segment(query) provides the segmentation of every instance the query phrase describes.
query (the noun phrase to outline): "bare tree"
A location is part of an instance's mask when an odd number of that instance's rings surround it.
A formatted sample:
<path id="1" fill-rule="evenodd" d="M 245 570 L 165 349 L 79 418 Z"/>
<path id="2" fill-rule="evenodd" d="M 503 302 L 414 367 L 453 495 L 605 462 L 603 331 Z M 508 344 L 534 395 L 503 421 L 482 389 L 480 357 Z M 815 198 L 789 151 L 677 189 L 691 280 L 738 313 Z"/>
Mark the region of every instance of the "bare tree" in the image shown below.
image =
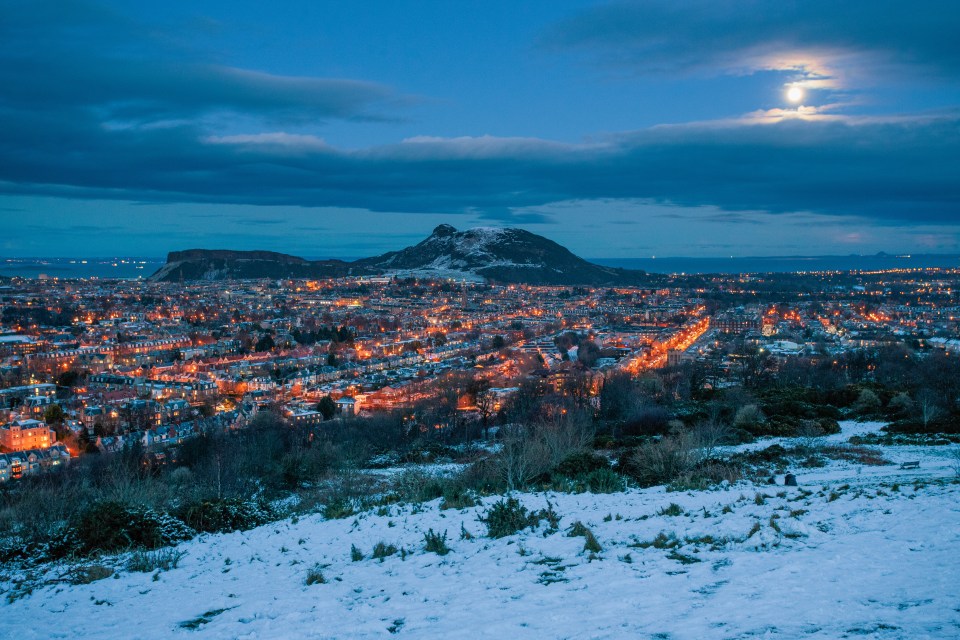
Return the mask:
<path id="1" fill-rule="evenodd" d="M 930 423 L 939 417 L 942 413 L 939 400 L 932 391 L 925 389 L 918 394 L 916 406 L 925 429 L 929 427 Z"/>

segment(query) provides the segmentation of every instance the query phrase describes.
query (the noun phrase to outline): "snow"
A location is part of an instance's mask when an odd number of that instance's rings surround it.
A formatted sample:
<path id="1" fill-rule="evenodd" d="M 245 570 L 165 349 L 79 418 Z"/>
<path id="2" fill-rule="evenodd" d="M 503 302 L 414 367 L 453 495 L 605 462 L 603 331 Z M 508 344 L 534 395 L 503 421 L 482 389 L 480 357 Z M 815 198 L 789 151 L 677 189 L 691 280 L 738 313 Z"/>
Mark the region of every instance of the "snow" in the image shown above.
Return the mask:
<path id="1" fill-rule="evenodd" d="M 887 458 L 920 460 L 920 469 L 904 471 L 897 465 L 870 467 L 836 461 L 823 468 L 796 470 L 800 487 L 740 484 L 713 491 L 669 493 L 662 487 L 608 495 L 516 494 L 530 510 L 551 505 L 561 517 L 560 532 L 537 529 L 493 541 L 478 518 L 498 497 L 488 498 L 477 508 L 440 511 L 438 500 L 421 506 L 391 506 L 387 515 L 373 510 L 351 519 L 325 521 L 318 514 L 226 535 L 206 535 L 177 547 L 186 553 L 178 568 L 152 575 L 119 570 L 118 576 L 79 586 L 47 585 L 6 605 L 0 620 L 0 636 L 23 638 L 383 638 L 395 635 L 414 638 L 744 638 L 957 638 L 960 634 L 960 491 L 951 462 L 958 447 L 883 447 Z M 565 534 L 575 520 L 591 528 L 604 549 L 594 557 L 583 549 L 584 539 Z M 442 557 L 422 550 L 426 530 L 447 531 L 451 553 Z M 651 541 L 661 532 L 681 539 L 677 557 L 667 549 L 630 546 Z M 370 550 L 381 540 L 411 553 L 372 561 Z M 306 587 L 306 572 L 319 563 L 327 582 Z M 179 625 L 221 608 L 193 631 Z M 845 422 L 841 441 L 869 426 Z M 658 515 L 671 502 L 682 506 L 683 516 Z M 350 558 L 351 544 L 361 549 L 368 558 L 354 563 Z M 475 537 L 460 540 L 461 526 Z"/>

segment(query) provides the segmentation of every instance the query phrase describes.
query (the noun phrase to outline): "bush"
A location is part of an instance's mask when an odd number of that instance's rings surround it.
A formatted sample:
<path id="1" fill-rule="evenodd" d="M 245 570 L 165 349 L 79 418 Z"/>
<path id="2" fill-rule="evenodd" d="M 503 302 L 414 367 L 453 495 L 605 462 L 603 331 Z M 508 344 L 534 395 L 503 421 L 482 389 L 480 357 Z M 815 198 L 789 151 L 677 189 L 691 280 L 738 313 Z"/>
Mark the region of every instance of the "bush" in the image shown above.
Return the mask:
<path id="1" fill-rule="evenodd" d="M 359 548 L 352 544 L 351 547 L 351 561 L 356 562 L 362 561 L 364 559 L 364 555 Z"/>
<path id="2" fill-rule="evenodd" d="M 494 503 L 480 520 L 487 525 L 489 538 L 500 538 L 512 535 L 531 525 L 530 515 L 527 509 L 514 498 L 510 498 Z"/>
<path id="3" fill-rule="evenodd" d="M 401 500 L 416 503 L 426 502 L 444 496 L 445 479 L 437 474 L 429 473 L 419 468 L 409 468 L 398 474 L 393 481 L 393 488 Z"/>
<path id="4" fill-rule="evenodd" d="M 397 553 L 399 549 L 394 545 L 385 543 L 381 541 L 374 546 L 372 553 L 372 558 L 381 560 Z"/>
<path id="5" fill-rule="evenodd" d="M 440 505 L 440 510 L 455 509 L 463 509 L 476 506 L 477 502 L 472 492 L 461 485 L 457 484 L 449 484 L 444 488 L 443 495 L 443 500 Z"/>
<path id="6" fill-rule="evenodd" d="M 446 545 L 447 533 L 445 530 L 442 535 L 434 532 L 432 528 L 425 534 L 424 541 L 424 550 L 427 552 L 432 552 L 442 556 L 447 554 L 452 550 Z"/>
<path id="7" fill-rule="evenodd" d="M 89 584 L 96 581 L 107 578 L 113 575 L 114 571 L 112 568 L 99 564 L 89 565 L 75 567 L 68 571 L 64 578 L 68 582 L 73 585 Z"/>
<path id="8" fill-rule="evenodd" d="M 567 535 L 569 537 L 585 537 L 584 550 L 593 553 L 598 553 L 603 550 L 601 546 L 594 535 L 591 530 L 579 521 L 575 521 Z"/>
<path id="9" fill-rule="evenodd" d="M 178 519 L 168 515 L 140 507 L 131 507 L 115 502 L 99 502 L 82 512 L 73 528 L 76 537 L 77 551 L 82 554 L 87 554 L 97 551 L 112 552 L 135 548 L 143 548 L 152 549 L 173 544 L 192 538 L 195 532 Z"/>
<path id="10" fill-rule="evenodd" d="M 275 519 L 276 515 L 268 505 L 236 499 L 211 499 L 186 504 L 176 511 L 176 515 L 186 524 L 197 531 L 213 533 L 227 532 L 250 529 L 268 523 Z"/>
<path id="11" fill-rule="evenodd" d="M 626 481 L 622 476 L 611 469 L 607 468 L 593 471 L 586 474 L 581 474 L 573 478 L 560 475 L 552 476 L 549 483 L 545 483 L 544 487 L 554 491 L 570 493 L 579 493 L 588 492 L 598 494 L 622 492 L 626 487 Z"/>
<path id="12" fill-rule="evenodd" d="M 667 507 L 663 508 L 658 511 L 658 515 L 663 516 L 674 517 L 678 516 L 683 515 L 684 511 L 682 507 L 676 503 L 672 503 Z"/>
<path id="13" fill-rule="evenodd" d="M 353 501 L 341 498 L 335 498 L 325 505 L 323 512 L 325 519 L 329 520 L 346 518 L 356 514 L 357 512 Z"/>
<path id="14" fill-rule="evenodd" d="M 643 487 L 665 484 L 690 471 L 697 461 L 697 455 L 692 446 L 683 438 L 665 437 L 659 440 L 648 442 L 622 457 L 619 465 L 621 472 L 635 480 Z"/>
<path id="15" fill-rule="evenodd" d="M 326 580 L 322 572 L 322 567 L 318 564 L 316 564 L 308 570 L 305 580 L 305 584 L 308 586 L 316 584 L 322 584 L 326 582 Z"/>
<path id="16" fill-rule="evenodd" d="M 567 457 L 554 468 L 553 473 L 572 478 L 582 475 L 586 475 L 598 470 L 610 468 L 610 462 L 606 457 L 590 451 L 580 451 Z"/>
<path id="17" fill-rule="evenodd" d="M 674 479 L 667 487 L 668 491 L 678 491 L 705 490 L 724 482 L 735 483 L 741 479 L 743 471 L 740 465 L 734 462 L 711 459 L 703 461 L 694 466 L 692 470 Z"/>
<path id="18" fill-rule="evenodd" d="M 497 501 L 479 520 L 487 525 L 489 538 L 500 538 L 512 535 L 528 527 L 537 527 L 542 520 L 547 520 L 549 531 L 556 531 L 559 527 L 560 517 L 554 510 L 549 501 L 546 508 L 538 511 L 530 512 L 514 498 Z"/>
<path id="19" fill-rule="evenodd" d="M 623 491 L 626 487 L 625 479 L 608 467 L 602 469 L 598 469 L 582 477 L 584 483 L 588 492 L 597 494 L 606 493 L 615 493 Z"/>

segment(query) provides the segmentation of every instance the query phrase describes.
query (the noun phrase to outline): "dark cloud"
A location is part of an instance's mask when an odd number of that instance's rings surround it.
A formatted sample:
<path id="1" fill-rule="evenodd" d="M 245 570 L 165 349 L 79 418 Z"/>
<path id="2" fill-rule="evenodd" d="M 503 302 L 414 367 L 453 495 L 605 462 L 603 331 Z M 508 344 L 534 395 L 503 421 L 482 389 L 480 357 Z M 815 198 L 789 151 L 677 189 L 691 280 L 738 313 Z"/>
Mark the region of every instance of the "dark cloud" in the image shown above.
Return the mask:
<path id="1" fill-rule="evenodd" d="M 328 119 L 393 119 L 396 115 L 380 113 L 378 109 L 404 100 L 386 86 L 358 80 L 279 76 L 255 70 L 237 68 L 199 59 L 197 53 L 172 44 L 170 39 L 98 6 L 72 0 L 4 1 L 0 2 L 0 82 L 6 88 L 0 95 L 0 102 L 6 109 L 38 111 L 53 119 L 66 116 L 94 118 L 103 126 L 113 128 L 156 126 L 171 122 L 191 121 L 225 115 L 273 121 L 314 123 Z"/>
<path id="2" fill-rule="evenodd" d="M 504 206 L 492 206 L 477 210 L 471 210 L 467 212 L 477 214 L 480 219 L 512 224 L 525 224 L 529 225 L 546 224 L 556 224 L 555 218 L 550 214 L 545 212 L 533 210 L 517 211 L 510 207 Z"/>
<path id="3" fill-rule="evenodd" d="M 568 200 L 631 199 L 688 206 L 713 205 L 727 211 L 810 212 L 863 216 L 886 222 L 956 222 L 960 216 L 960 181 L 956 180 L 960 145 L 960 116 L 867 120 L 824 118 L 657 127 L 580 145 L 525 138 L 423 138 L 359 150 L 341 150 L 316 137 L 282 132 L 286 121 L 371 117 L 374 108 L 395 96 L 382 86 L 357 81 L 281 77 L 197 60 L 197 53 L 179 48 L 112 13 L 74 1 L 0 2 L 0 123 L 0 193 L 167 203 L 209 203 L 351 207 L 387 212 L 470 213 L 501 222 L 543 224 L 553 219 L 535 207 Z M 707 33 L 724 12 L 705 2 L 664 36 L 651 58 L 689 67 L 758 47 L 759 38 L 782 44 L 791 41 L 780 23 L 809 11 L 807 2 L 753 5 L 753 14 L 730 10 L 748 25 L 725 32 Z M 589 42 L 588 34 L 608 24 L 612 43 L 637 37 L 637 8 L 658 8 L 651 25 L 667 28 L 673 5 L 647 3 L 597 11 L 582 18 L 594 27 L 567 26 L 562 43 Z M 951 16 L 929 26 L 926 12 L 917 9 L 893 38 L 893 49 L 910 48 L 914 60 L 940 61 L 941 72 L 955 68 L 956 50 L 940 52 L 943 26 Z M 866 48 L 890 22 L 880 9 L 871 12 L 881 26 L 860 26 L 843 36 L 849 10 L 841 2 L 839 26 L 825 20 L 821 36 L 800 19 L 796 36 Z M 231 123 L 253 123 L 251 135 L 223 134 L 214 121 L 220 113 L 232 114 Z M 931 29 L 922 44 L 914 33 L 928 25 Z M 618 33 L 614 9 L 625 13 Z M 764 35 L 746 37 L 751 28 Z"/>
<path id="4" fill-rule="evenodd" d="M 543 39 L 543 45 L 554 49 L 582 51 L 599 56 L 601 60 L 625 65 L 643 73 L 736 73 L 767 69 L 787 69 L 802 63 L 851 65 L 886 73 L 896 70 L 914 75 L 924 73 L 956 79 L 960 73 L 960 51 L 955 38 L 960 29 L 960 5 L 951 0 L 911 3 L 898 0 L 843 1 L 827 0 L 742 0 L 722 3 L 715 0 L 639 0 L 614 3 L 586 10 L 553 27 Z"/>
<path id="5" fill-rule="evenodd" d="M 687 206 L 715 205 L 728 211 L 810 212 L 859 215 L 881 220 L 911 222 L 956 222 L 960 211 L 960 183 L 956 180 L 960 143 L 960 116 L 884 120 L 825 119 L 662 127 L 616 136 L 601 144 L 565 145 L 546 141 L 485 138 L 415 141 L 357 151 L 339 150 L 305 140 L 282 148 L 245 139 L 211 139 L 192 125 L 157 129 L 105 129 L 92 117 L 52 118 L 33 112 L 6 110 L 0 117 L 10 128 L 0 149 L 0 193 L 153 201 L 356 207 L 385 212 L 486 213 L 502 221 L 512 209 L 575 199 L 634 198 Z"/>

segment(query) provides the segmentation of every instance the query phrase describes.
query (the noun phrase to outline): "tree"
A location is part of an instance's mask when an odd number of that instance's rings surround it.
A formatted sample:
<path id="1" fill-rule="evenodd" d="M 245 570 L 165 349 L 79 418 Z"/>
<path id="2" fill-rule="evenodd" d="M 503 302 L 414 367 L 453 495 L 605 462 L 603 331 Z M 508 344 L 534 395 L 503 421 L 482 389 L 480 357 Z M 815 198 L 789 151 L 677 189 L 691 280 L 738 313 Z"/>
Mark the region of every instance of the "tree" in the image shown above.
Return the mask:
<path id="1" fill-rule="evenodd" d="M 867 416 L 872 416 L 878 413 L 881 408 L 881 402 L 879 397 L 874 392 L 869 389 L 863 389 L 860 393 L 857 400 L 854 405 L 854 409 L 858 415 Z"/>
<path id="2" fill-rule="evenodd" d="M 492 339 L 491 343 L 491 347 L 494 349 L 499 350 L 504 348 L 506 344 L 505 339 L 502 335 L 495 335 Z"/>
<path id="3" fill-rule="evenodd" d="M 324 420 L 329 420 L 335 415 L 337 407 L 335 402 L 330 395 L 326 395 L 318 402 L 317 409 L 323 416 Z"/>
<path id="4" fill-rule="evenodd" d="M 496 409 L 497 399 L 495 395 L 489 388 L 485 388 L 475 394 L 475 404 L 480 415 L 484 440 L 488 439 L 488 432 L 490 419 Z"/>
<path id="5" fill-rule="evenodd" d="M 59 425 L 63 423 L 65 419 L 65 414 L 62 408 L 57 404 L 52 404 L 44 411 L 44 421 L 49 425 Z"/>
<path id="6" fill-rule="evenodd" d="M 936 394 L 928 389 L 923 389 L 918 395 L 916 406 L 925 430 L 929 428 L 931 422 L 940 417 L 942 413 L 939 399 Z"/>
<path id="7" fill-rule="evenodd" d="M 274 341 L 270 335 L 265 335 L 257 341 L 255 347 L 255 351 L 260 352 L 267 351 L 271 351 L 275 346 Z"/>

